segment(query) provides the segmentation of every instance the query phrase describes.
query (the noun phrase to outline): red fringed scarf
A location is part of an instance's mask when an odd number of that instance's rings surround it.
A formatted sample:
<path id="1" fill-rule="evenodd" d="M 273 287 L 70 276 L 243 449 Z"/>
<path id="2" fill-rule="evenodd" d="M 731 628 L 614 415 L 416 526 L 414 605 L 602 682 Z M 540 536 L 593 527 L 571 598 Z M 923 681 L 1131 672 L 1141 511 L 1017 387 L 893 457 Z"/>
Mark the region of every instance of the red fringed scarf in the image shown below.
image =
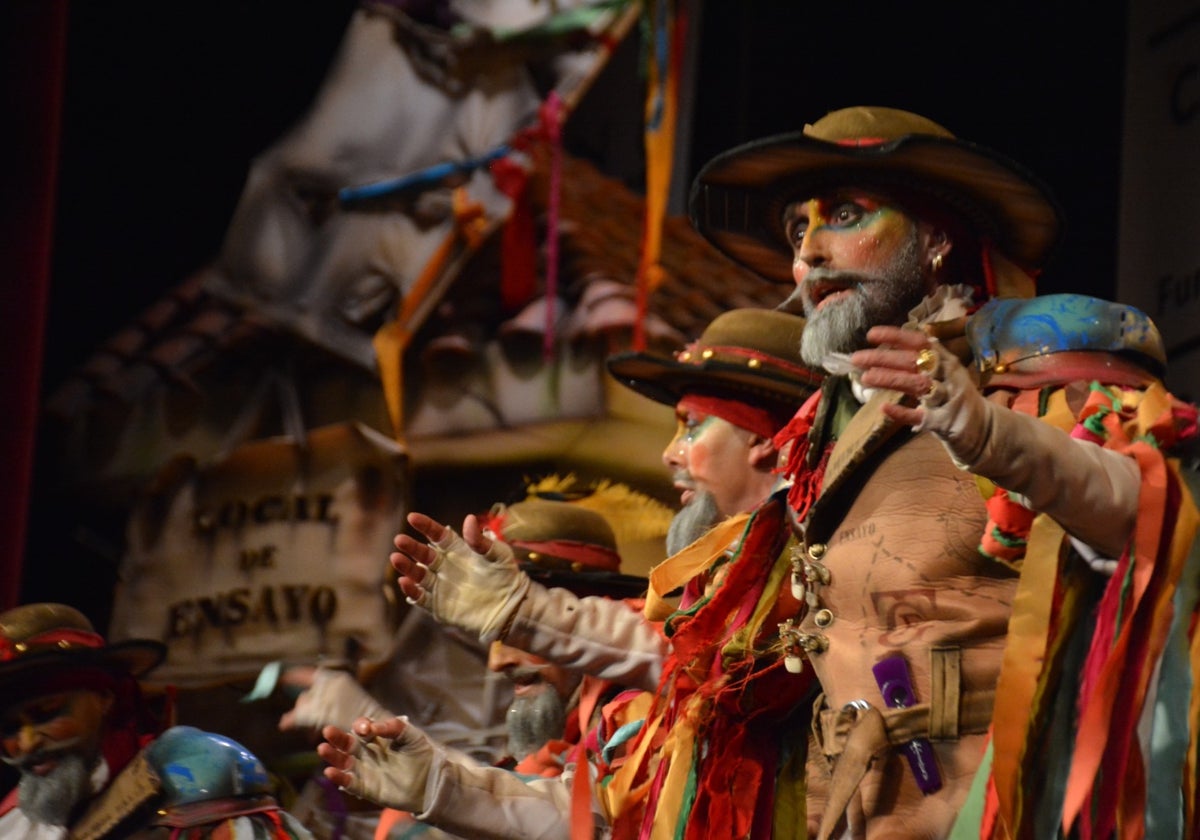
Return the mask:
<path id="1" fill-rule="evenodd" d="M 810 437 L 821 396 L 821 391 L 815 391 L 805 402 L 785 427 L 777 433 L 773 440 L 774 446 L 783 453 L 784 465 L 778 470 L 784 477 L 792 481 L 787 497 L 788 502 L 798 520 L 802 521 L 818 495 L 833 443 L 827 444 L 815 466 L 809 463 L 809 451 L 812 444 Z"/>
<path id="2" fill-rule="evenodd" d="M 759 509 L 749 522 L 738 552 L 716 589 L 691 615 L 679 614 L 672 623 L 672 654 L 667 661 L 656 704 L 640 736 L 654 739 L 631 788 L 648 784 L 646 806 L 618 815 L 613 827 L 615 839 L 648 838 L 652 828 L 673 823 L 683 840 L 710 840 L 714 838 L 771 838 L 775 776 L 784 740 L 778 723 L 803 706 L 811 688 L 810 680 L 786 673 L 780 655 L 737 649 L 729 643 L 742 631 L 759 629 L 750 625 L 757 615 L 762 624 L 759 639 L 775 634 L 774 604 L 766 604 L 764 598 L 791 597 L 787 587 L 767 587 L 781 558 L 789 533 L 783 500 L 776 497 Z M 682 801 L 662 797 L 671 764 L 689 755 L 692 763 Z M 659 743 L 684 732 L 688 726 L 694 727 L 694 749 L 656 761 Z M 667 808 L 680 807 L 678 815 L 661 812 Z M 660 726 L 648 725 L 658 716 Z"/>

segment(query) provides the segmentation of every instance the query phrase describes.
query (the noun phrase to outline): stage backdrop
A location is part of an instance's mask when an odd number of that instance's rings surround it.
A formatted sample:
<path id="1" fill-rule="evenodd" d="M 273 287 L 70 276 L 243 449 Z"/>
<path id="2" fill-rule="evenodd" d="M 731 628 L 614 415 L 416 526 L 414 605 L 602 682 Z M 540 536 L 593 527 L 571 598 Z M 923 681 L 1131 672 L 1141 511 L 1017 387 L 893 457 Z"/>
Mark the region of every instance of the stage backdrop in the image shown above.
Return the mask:
<path id="1" fill-rule="evenodd" d="M 1170 358 L 1168 384 L 1178 393 L 1194 400 L 1200 398 L 1200 105 L 1200 15 L 1194 3 L 1173 0 L 1152 3 L 1130 3 L 1118 255 L 1117 299 L 1144 309 L 1161 328 Z"/>

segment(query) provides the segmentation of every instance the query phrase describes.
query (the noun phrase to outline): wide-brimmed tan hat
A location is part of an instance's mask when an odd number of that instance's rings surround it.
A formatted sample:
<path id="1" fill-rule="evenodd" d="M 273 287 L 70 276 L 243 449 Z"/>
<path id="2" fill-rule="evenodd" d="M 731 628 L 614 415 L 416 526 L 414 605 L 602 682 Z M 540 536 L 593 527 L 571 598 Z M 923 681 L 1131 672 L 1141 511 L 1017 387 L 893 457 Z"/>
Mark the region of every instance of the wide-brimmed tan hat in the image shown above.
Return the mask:
<path id="1" fill-rule="evenodd" d="M 0 614 L 0 701 L 9 702 L 40 690 L 49 681 L 62 688 L 68 688 L 72 674 L 80 675 L 97 670 L 140 677 L 161 663 L 167 654 L 163 643 L 147 639 L 134 639 L 108 644 L 82 612 L 65 604 L 53 603 L 33 603 L 16 607 Z"/>
<path id="2" fill-rule="evenodd" d="M 834 111 L 804 129 L 751 142 L 721 154 L 705 165 L 693 182 L 690 199 L 690 216 L 698 230 L 728 256 L 767 278 L 791 282 L 793 251 L 786 237 L 783 214 L 787 204 L 829 187 L 855 186 L 916 195 L 939 203 L 964 217 L 984 242 L 1029 274 L 1041 268 L 1061 236 L 1061 212 L 1049 189 L 1021 165 L 990 149 L 955 137 L 950 131 L 923 116 L 892 108 L 860 106 Z"/>
<path id="3" fill-rule="evenodd" d="M 803 316 L 778 310 L 747 308 L 728 311 L 716 317 L 695 342 L 673 356 L 647 352 L 619 353 L 607 360 L 608 371 L 624 385 L 658 402 L 674 406 L 685 394 L 699 394 L 729 398 L 787 413 L 794 412 L 820 385 L 824 375 L 804 365 L 800 357 L 800 345 L 805 323 Z"/>

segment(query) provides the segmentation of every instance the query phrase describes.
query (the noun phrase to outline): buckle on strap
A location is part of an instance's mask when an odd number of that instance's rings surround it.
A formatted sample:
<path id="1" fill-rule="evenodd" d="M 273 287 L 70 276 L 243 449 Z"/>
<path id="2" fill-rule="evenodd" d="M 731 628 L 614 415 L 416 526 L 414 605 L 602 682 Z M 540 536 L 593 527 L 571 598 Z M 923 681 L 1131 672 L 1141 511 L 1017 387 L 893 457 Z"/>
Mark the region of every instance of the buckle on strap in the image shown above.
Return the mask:
<path id="1" fill-rule="evenodd" d="M 925 737 L 936 740 L 931 731 L 931 704 L 921 703 L 910 707 L 881 710 L 888 741 L 893 746 L 905 743 L 916 738 Z M 851 704 L 842 709 L 819 709 L 813 724 L 814 734 L 824 754 L 832 759 L 842 753 L 854 719 L 847 711 Z M 964 693 L 960 704 L 959 727 L 952 740 L 967 734 L 981 734 L 986 732 L 991 723 L 995 697 L 994 689 Z"/>

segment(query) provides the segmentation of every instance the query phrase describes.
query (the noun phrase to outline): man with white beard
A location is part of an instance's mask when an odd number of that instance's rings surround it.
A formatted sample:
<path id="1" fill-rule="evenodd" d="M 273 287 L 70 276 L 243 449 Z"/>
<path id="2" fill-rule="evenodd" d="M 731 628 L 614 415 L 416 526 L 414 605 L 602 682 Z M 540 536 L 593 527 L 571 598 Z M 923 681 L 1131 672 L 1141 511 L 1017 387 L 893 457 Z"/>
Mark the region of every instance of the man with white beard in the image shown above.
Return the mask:
<path id="1" fill-rule="evenodd" d="M 474 633 L 487 644 L 499 640 L 592 675 L 642 690 L 641 705 L 605 709 L 608 735 L 630 737 L 631 759 L 620 766 L 642 772 L 650 760 L 674 779 L 699 778 L 698 799 L 730 785 L 729 771 L 741 778 L 737 807 L 754 809 L 757 799 L 771 796 L 784 753 L 779 722 L 804 702 L 808 686 L 789 676 L 781 666 L 779 625 L 799 609 L 785 583 L 790 565 L 775 438 L 819 386 L 820 376 L 798 358 L 804 318 L 785 312 L 744 308 L 719 315 L 695 342 L 673 356 L 633 352 L 610 358 L 609 371 L 621 382 L 651 399 L 674 406 L 679 426 L 663 455 L 685 508 L 673 523 L 670 544 L 684 547 L 652 570 L 645 611 L 640 616 L 602 599 L 580 597 L 560 587 L 544 586 L 524 575 L 502 544 L 489 540 L 475 517 L 465 519 L 462 536 L 422 514 L 410 514 L 409 523 L 432 542 L 429 546 L 400 534 L 391 558 L 406 596 L 445 622 Z M 376 802 L 420 802 L 422 818 L 442 824 L 472 815 L 487 837 L 569 837 L 580 799 L 565 786 L 500 785 L 448 774 L 420 731 L 402 721 L 360 718 L 349 732 L 327 726 L 320 751 L 330 780 Z M 687 818 L 670 798 L 646 803 L 647 784 L 631 792 L 612 763 L 614 740 L 601 741 L 588 772 L 598 776 L 618 775 L 617 783 L 596 789 L 590 819 L 597 837 L 632 821 Z M 649 737 L 663 732 L 669 751 L 637 749 L 639 732 Z M 703 708 L 711 703 L 733 712 L 714 716 Z M 409 784 L 415 773 L 427 782 L 418 787 Z"/>
<path id="2" fill-rule="evenodd" d="M 259 760 L 234 741 L 187 726 L 176 726 L 163 731 L 150 707 L 144 699 L 138 680 L 162 661 L 167 650 L 160 642 L 136 638 L 109 645 L 81 612 L 65 604 L 35 602 L 0 613 L 0 734 L 3 760 L 20 773 L 19 783 L 0 806 L 0 837 L 33 840 L 63 840 L 69 836 L 102 839 L 167 836 L 188 840 L 223 822 L 237 836 L 258 836 L 275 840 L 312 840 L 307 830 L 276 804 L 267 772 Z"/>
<path id="3" fill-rule="evenodd" d="M 0 836 L 61 837 L 88 804 L 134 757 L 146 735 L 146 712 L 136 680 L 162 661 L 166 651 L 160 643 L 138 639 L 107 646 L 83 615 L 65 605 L 40 604 L 18 607 L 0 615 L 0 730 L 3 740 L 3 761 L 20 772 L 18 786 L 5 802 Z"/>
<path id="4" fill-rule="evenodd" d="M 1180 757 L 1196 739 L 1181 722 L 1197 702 L 1178 687 L 1157 681 L 1164 636 L 1146 658 L 1128 655 L 1114 640 L 1117 621 L 1140 625 L 1125 569 L 1156 576 L 1163 602 L 1178 610 L 1193 594 L 1174 589 L 1196 526 L 1191 498 L 1164 451 L 1195 433 L 1195 409 L 1173 401 L 1153 378 L 1165 359 L 1148 319 L 1128 308 L 1032 296 L 1061 231 L 1058 208 L 1048 189 L 1021 165 L 910 111 L 868 106 L 836 110 L 798 131 L 749 142 L 706 163 L 693 185 L 690 214 L 702 234 L 745 268 L 797 286 L 790 303 L 806 313 L 803 359 L 830 372 L 819 397 L 789 425 L 796 548 L 793 588 L 808 606 L 787 634 L 801 668 L 819 682 L 822 694 L 811 725 L 821 750 L 810 761 L 809 789 L 823 790 L 817 810 L 808 809 L 809 836 L 850 840 L 1075 836 L 1183 836 L 1195 786 Z M 1104 594 L 1091 575 L 1103 568 L 1119 568 Z M 1160 684 L 1153 735 L 1146 699 Z M 1186 653 L 1174 651 L 1176 673 L 1186 673 Z M 1083 673 L 1081 688 L 1057 675 Z M 1141 762 L 1170 742 L 1148 770 Z M 1050 709 L 1072 709 L 1050 724 Z M 1182 523 L 1164 538 L 1162 522 Z M 1020 523 L 1032 522 L 1026 545 Z"/>
<path id="5" fill-rule="evenodd" d="M 495 641 L 489 650 L 488 669 L 504 674 L 514 687 L 514 697 L 506 718 L 509 757 L 530 756 L 538 752 L 545 743 L 561 738 L 567 721 L 567 704 L 579 681 L 579 675 L 571 673 L 532 655 Z"/>
<path id="6" fill-rule="evenodd" d="M 486 535 L 508 546 L 526 573 L 548 586 L 562 587 L 581 597 L 596 597 L 629 604 L 618 608 L 637 614 L 646 588 L 646 578 L 622 572 L 617 533 L 634 541 L 661 539 L 668 524 L 669 508 L 622 485 L 602 481 L 592 488 L 577 487 L 574 481 L 544 480 L 556 489 L 544 497 L 536 492 L 518 503 L 497 505 L 478 518 Z M 495 641 L 489 646 L 487 669 L 504 676 L 514 687 L 514 697 L 506 715 L 507 755 L 490 767 L 441 744 L 434 746 L 443 760 L 470 768 L 513 772 L 521 777 L 553 777 L 561 774 L 583 730 L 579 707 L 584 697 L 589 708 L 598 708 L 620 691 L 620 686 L 585 678 L 584 674 Z M 347 727 L 362 715 L 379 720 L 395 718 L 347 672 L 321 669 L 304 677 L 300 668 L 285 680 L 308 686 L 280 722 L 282 728 L 331 724 Z M 355 807 L 342 822 L 343 837 L 446 837 L 446 833 L 414 819 L 407 808 L 372 812 Z M 303 807 L 292 808 L 322 837 L 331 837 L 332 815 L 327 810 L 329 792 L 319 785 L 307 785 L 302 795 Z M 460 836 L 476 837 L 473 831 L 463 831 Z"/>

